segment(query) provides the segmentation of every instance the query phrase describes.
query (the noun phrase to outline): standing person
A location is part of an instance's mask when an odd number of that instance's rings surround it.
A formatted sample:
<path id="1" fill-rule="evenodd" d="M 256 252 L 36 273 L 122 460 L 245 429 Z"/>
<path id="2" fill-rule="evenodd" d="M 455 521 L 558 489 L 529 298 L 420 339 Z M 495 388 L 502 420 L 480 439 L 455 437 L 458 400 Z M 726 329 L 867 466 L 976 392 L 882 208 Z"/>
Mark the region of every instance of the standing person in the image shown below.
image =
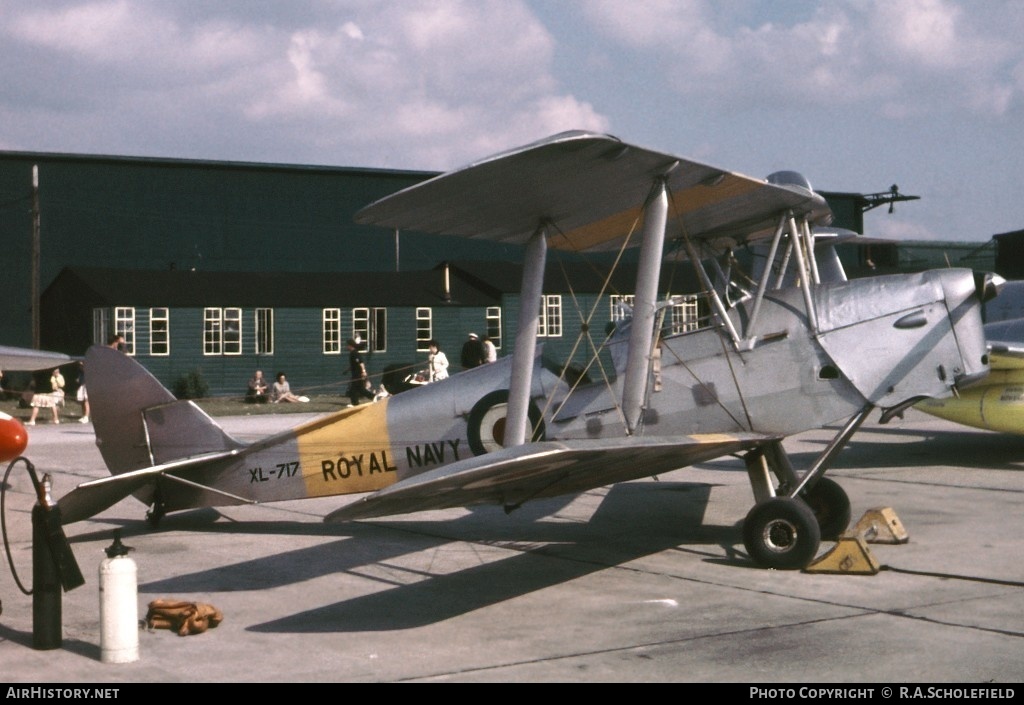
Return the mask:
<path id="1" fill-rule="evenodd" d="M 65 381 L 58 368 L 52 371 L 49 382 L 50 388 L 48 392 L 34 394 L 31 401 L 32 411 L 27 425 L 34 426 L 40 408 L 51 408 L 53 415 L 53 424 L 60 424 L 58 406 L 63 403 Z"/>
<path id="2" fill-rule="evenodd" d="M 84 362 L 78 361 L 78 369 L 76 399 L 82 406 L 82 416 L 79 420 L 80 423 L 88 423 L 90 415 L 90 408 L 87 391 L 85 383 L 85 373 Z"/>
<path id="3" fill-rule="evenodd" d="M 256 370 L 253 377 L 248 381 L 246 397 L 246 401 L 250 403 L 266 403 L 268 399 L 268 384 L 263 375 L 262 370 Z"/>
<path id="4" fill-rule="evenodd" d="M 428 344 L 429 349 L 428 360 L 428 381 L 433 382 L 445 379 L 449 376 L 448 372 L 449 362 L 444 352 L 440 350 L 439 344 L 437 340 L 430 340 Z"/>
<path id="5" fill-rule="evenodd" d="M 113 333 L 108 338 L 107 347 L 124 352 L 125 351 L 126 341 L 124 336 L 119 333 Z"/>
<path id="6" fill-rule="evenodd" d="M 350 399 L 350 406 L 357 406 L 362 398 L 374 400 L 375 396 L 371 386 L 365 365 L 355 340 L 349 338 L 347 345 L 349 351 L 350 383 L 347 392 Z"/>
<path id="7" fill-rule="evenodd" d="M 482 342 L 484 349 L 484 363 L 491 363 L 497 361 L 497 352 L 494 344 L 489 336 L 484 336 Z"/>
<path id="8" fill-rule="evenodd" d="M 470 332 L 466 341 L 463 345 L 460 358 L 461 364 L 464 369 L 470 369 L 482 365 L 485 358 L 484 348 L 476 333 Z"/>
<path id="9" fill-rule="evenodd" d="M 284 372 L 278 372 L 274 383 L 272 387 L 272 402 L 276 403 L 281 402 L 309 402 L 308 398 L 304 396 L 298 396 L 292 393 Z"/>

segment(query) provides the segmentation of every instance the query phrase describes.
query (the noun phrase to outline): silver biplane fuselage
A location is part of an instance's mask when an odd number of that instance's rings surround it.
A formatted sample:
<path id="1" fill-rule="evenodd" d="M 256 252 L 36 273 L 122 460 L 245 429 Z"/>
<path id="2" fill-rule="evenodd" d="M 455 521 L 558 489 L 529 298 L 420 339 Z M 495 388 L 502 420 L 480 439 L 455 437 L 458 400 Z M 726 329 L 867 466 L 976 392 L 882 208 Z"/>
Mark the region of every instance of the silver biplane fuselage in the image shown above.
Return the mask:
<path id="1" fill-rule="evenodd" d="M 624 144 L 603 134 L 565 133 L 445 174 L 370 205 L 356 217 L 359 222 L 524 244 L 525 262 L 513 355 L 383 400 L 330 415 L 247 446 L 229 437 L 191 402 L 177 401 L 134 361 L 105 347 L 90 350 L 86 360 L 97 442 L 114 477 L 82 485 L 59 502 L 68 522 L 86 517 L 129 493 L 153 507 L 153 516 L 188 507 L 364 493 L 325 518 L 335 521 L 486 502 L 513 508 L 532 498 L 558 495 L 656 474 L 729 454 L 744 452 L 756 503 L 744 523 L 744 543 L 755 562 L 778 568 L 803 568 L 815 555 L 821 536 L 833 538 L 849 523 L 850 503 L 838 485 L 823 476 L 830 462 L 875 407 L 894 412 L 923 398 L 942 397 L 989 372 L 980 309 L 999 282 L 959 269 L 851 280 L 821 273 L 838 260 L 814 235 L 832 216 L 824 200 L 791 171 L 762 181 Z M 632 315 L 605 338 L 592 340 L 592 326 L 581 326 L 580 336 L 593 351 L 594 381 L 583 385 L 548 364 L 536 341 L 547 250 L 606 251 L 635 245 L 640 248 Z M 674 300 L 660 293 L 659 267 L 669 251 L 686 253 L 704 285 L 704 321 L 692 331 L 670 333 L 661 317 Z M 809 468 L 793 469 L 781 445 L 784 436 L 838 422 L 842 429 Z M 734 249 L 757 243 L 757 271 L 741 282 L 729 264 Z"/>

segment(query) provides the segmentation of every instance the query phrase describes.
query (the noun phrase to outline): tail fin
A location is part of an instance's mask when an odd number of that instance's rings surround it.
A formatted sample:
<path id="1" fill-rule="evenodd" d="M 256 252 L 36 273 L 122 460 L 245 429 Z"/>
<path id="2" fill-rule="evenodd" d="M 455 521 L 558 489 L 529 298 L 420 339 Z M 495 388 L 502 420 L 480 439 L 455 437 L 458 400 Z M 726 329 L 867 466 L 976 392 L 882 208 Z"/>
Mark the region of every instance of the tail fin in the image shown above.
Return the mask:
<path id="1" fill-rule="evenodd" d="M 85 364 L 90 410 L 99 450 L 110 472 L 116 475 L 197 455 L 241 448 L 244 444 L 234 439 L 192 401 L 180 401 L 141 365 L 120 351 L 101 346 L 93 346 L 87 352 Z"/>

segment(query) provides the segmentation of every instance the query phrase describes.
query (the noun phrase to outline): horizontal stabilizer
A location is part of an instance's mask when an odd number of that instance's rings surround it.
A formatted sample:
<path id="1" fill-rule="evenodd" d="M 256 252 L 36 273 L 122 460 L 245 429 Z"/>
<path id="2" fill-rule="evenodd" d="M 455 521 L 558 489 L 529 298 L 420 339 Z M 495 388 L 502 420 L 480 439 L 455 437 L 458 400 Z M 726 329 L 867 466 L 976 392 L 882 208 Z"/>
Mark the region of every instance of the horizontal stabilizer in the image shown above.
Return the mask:
<path id="1" fill-rule="evenodd" d="M 338 522 L 419 511 L 490 503 L 514 508 L 526 500 L 576 493 L 614 483 L 655 475 L 754 447 L 777 438 L 755 433 L 707 434 L 676 437 L 635 437 L 624 439 L 596 439 L 538 442 L 507 448 L 461 461 L 406 479 L 339 509 L 325 517 L 325 522 Z"/>
<path id="2" fill-rule="evenodd" d="M 169 473 L 203 465 L 209 462 L 234 455 L 236 450 L 204 454 L 134 471 L 90 481 L 81 484 L 58 500 L 62 523 L 68 524 L 87 519 L 110 507 L 156 479 Z"/>

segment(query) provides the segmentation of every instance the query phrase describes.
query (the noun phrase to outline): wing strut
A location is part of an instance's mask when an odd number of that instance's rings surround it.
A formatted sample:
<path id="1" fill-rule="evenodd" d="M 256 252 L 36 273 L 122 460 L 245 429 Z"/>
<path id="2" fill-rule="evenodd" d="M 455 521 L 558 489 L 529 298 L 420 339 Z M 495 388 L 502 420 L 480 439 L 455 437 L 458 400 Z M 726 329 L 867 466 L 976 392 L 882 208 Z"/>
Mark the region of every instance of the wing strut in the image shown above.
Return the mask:
<path id="1" fill-rule="evenodd" d="M 740 337 L 736 330 L 720 297 L 703 264 L 700 256 L 691 241 L 689 237 L 684 237 L 684 246 L 691 261 L 694 265 L 697 274 L 701 281 L 708 298 L 716 313 L 720 322 L 726 329 L 734 346 L 738 346 L 740 342 Z"/>
<path id="2" fill-rule="evenodd" d="M 772 272 L 772 264 L 774 263 L 785 227 L 786 217 L 782 216 L 775 231 L 765 262 L 764 271 L 762 272 L 754 300 L 753 308 L 748 326 L 748 331 L 754 331 L 759 320 L 759 314 L 761 306 Z M 748 335 L 746 339 L 746 347 L 753 348 L 754 338 Z"/>
<path id="3" fill-rule="evenodd" d="M 547 251 L 547 223 L 541 223 L 530 238 L 526 246 L 518 324 L 512 364 L 504 446 L 523 445 L 526 440 L 529 421 L 528 411 L 538 328 L 538 315 L 540 310 Z"/>
<path id="4" fill-rule="evenodd" d="M 629 348 L 622 393 L 622 404 L 627 430 L 631 434 L 635 432 L 639 423 L 647 383 L 653 338 L 658 282 L 668 211 L 668 199 L 665 178 L 661 177 L 656 183 L 645 207 L 644 222 L 634 301 L 633 320 L 630 332 Z"/>
<path id="5" fill-rule="evenodd" d="M 813 283 L 812 270 L 808 260 L 813 261 L 813 252 L 807 253 L 808 259 L 805 259 L 804 243 L 802 240 L 794 217 L 790 215 L 789 219 L 790 227 L 790 235 L 800 271 L 800 277 L 803 284 L 802 289 L 809 321 L 813 332 L 817 335 L 819 328 L 811 291 Z"/>
<path id="6" fill-rule="evenodd" d="M 845 425 L 819 456 L 811 467 L 804 475 L 789 494 L 793 496 L 799 495 L 806 487 L 811 486 L 822 476 L 831 462 L 859 428 L 875 406 L 868 401 L 859 412 L 849 419 Z"/>

